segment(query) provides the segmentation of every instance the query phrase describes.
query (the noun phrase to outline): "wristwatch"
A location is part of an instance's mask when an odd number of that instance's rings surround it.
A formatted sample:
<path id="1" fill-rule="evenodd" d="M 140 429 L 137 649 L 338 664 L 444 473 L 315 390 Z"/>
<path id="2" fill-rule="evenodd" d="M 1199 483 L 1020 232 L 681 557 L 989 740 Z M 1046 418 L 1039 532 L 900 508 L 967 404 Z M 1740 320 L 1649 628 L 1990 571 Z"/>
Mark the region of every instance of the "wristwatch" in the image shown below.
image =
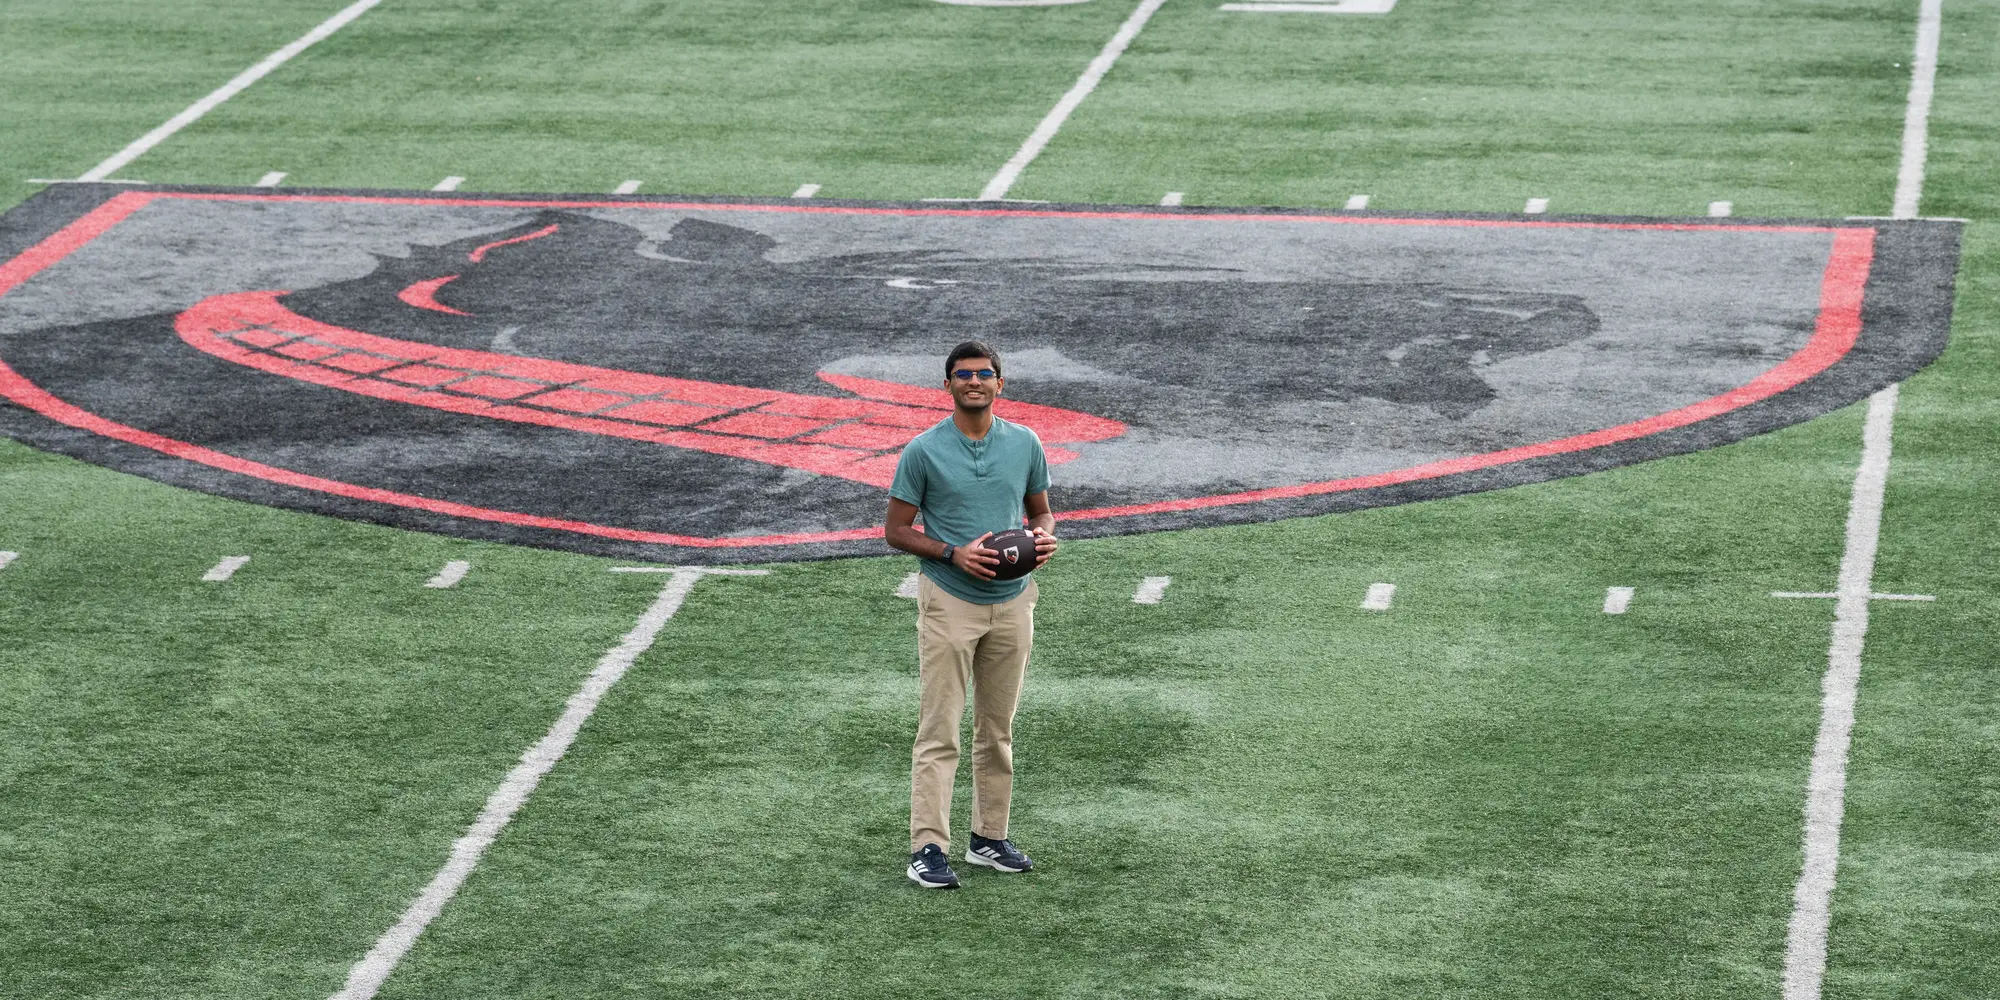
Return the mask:
<path id="1" fill-rule="evenodd" d="M 953 563 L 955 555 L 956 546 L 947 543 L 940 557 L 941 561 L 948 563 Z"/>

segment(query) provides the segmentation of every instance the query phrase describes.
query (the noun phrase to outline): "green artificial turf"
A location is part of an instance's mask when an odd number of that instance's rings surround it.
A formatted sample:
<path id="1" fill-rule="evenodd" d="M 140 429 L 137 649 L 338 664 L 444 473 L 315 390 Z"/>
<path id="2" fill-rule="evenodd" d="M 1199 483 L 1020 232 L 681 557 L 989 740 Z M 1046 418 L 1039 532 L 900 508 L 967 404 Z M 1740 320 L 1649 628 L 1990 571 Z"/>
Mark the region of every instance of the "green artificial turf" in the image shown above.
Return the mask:
<path id="1" fill-rule="evenodd" d="M 761 578 L 704 579 L 387 985 L 383 997 L 1776 997 L 1832 607 L 1767 594 L 1832 588 L 1859 439 L 1859 407 L 1711 452 L 1450 501 L 1279 523 L 1071 543 L 1044 575 L 1038 649 L 1018 725 L 1015 833 L 1040 870 L 1017 878 L 975 869 L 961 893 L 918 893 L 902 880 L 915 658 L 903 557 L 786 565 Z M 391 530 L 208 498 L 0 442 L 0 604 L 0 997 L 325 997 L 431 876 L 494 786 L 662 585 L 597 559 Z M 1914 4 L 1882 2 L 1515 4 L 1406 0 L 1387 18 L 1240 16 L 1172 0 L 1014 191 L 1032 199 L 1334 205 L 1365 192 L 1383 209 L 1507 211 L 1538 195 L 1560 210 L 1694 215 L 1721 199 L 1743 214 L 1882 214 L 1893 188 Z M 902 199 L 976 194 L 1131 10 L 1124 0 L 1010 11 L 893 0 L 716 4 L 387 2 L 127 169 L 152 182 L 246 183 L 277 169 L 293 184 L 420 188 L 457 173 L 471 190 L 641 190 Z M 1864 665 L 1826 997 L 2000 997 L 2000 678 L 1993 378 L 2000 313 L 1998 4 L 1952 0 L 1925 211 L 1971 217 L 1952 348 L 1904 387 L 1876 589 L 1938 595 L 1937 604 L 1877 603 Z M 216 4 L 22 0 L 0 9 L 0 205 L 26 196 L 25 177 L 78 174 L 336 9 L 337 3 Z M 1129 602 L 1140 577 L 1175 577 L 1159 607 Z M 475 567 L 454 590 L 421 587 L 448 558 Z M 225 585 L 198 579 L 222 555 L 254 557 Z M 1357 607 L 1378 580 L 1399 585 L 1389 613 Z M 1627 616 L 1598 611 L 1611 585 L 1638 588 Z"/>

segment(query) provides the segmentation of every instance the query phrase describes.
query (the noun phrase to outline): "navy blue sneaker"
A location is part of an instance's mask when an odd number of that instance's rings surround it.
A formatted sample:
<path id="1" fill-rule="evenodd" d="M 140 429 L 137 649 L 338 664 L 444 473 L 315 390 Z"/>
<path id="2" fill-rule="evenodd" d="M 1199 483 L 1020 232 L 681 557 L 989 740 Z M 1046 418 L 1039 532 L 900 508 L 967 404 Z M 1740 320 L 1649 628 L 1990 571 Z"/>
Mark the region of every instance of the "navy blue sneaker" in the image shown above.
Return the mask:
<path id="1" fill-rule="evenodd" d="M 973 834 L 965 858 L 969 863 L 986 866 L 1000 871 L 1014 873 L 1025 872 L 1032 868 L 1032 861 L 1007 839 L 993 840 Z"/>
<path id="2" fill-rule="evenodd" d="M 956 889 L 960 883 L 958 877 L 949 864 L 948 857 L 944 850 L 934 843 L 927 843 L 921 850 L 913 853 L 905 875 L 919 886 L 925 888 Z"/>

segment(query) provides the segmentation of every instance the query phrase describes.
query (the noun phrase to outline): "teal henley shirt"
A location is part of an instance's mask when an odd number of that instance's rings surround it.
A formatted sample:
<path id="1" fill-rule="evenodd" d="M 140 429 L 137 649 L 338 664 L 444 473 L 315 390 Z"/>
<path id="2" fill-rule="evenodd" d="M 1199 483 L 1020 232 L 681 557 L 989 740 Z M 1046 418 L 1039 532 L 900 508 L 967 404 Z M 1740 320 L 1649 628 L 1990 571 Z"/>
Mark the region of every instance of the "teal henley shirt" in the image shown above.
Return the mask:
<path id="1" fill-rule="evenodd" d="M 1029 428 L 996 417 L 984 438 L 975 441 L 962 433 L 950 416 L 910 441 L 902 451 L 890 489 L 890 497 L 918 507 L 926 536 L 958 547 L 985 534 L 1024 526 L 1026 497 L 1049 487 L 1046 455 L 1037 434 Z M 1027 577 L 1006 581 L 979 579 L 944 561 L 924 559 L 920 570 L 949 594 L 975 604 L 998 604 L 1011 600 L 1026 588 Z"/>

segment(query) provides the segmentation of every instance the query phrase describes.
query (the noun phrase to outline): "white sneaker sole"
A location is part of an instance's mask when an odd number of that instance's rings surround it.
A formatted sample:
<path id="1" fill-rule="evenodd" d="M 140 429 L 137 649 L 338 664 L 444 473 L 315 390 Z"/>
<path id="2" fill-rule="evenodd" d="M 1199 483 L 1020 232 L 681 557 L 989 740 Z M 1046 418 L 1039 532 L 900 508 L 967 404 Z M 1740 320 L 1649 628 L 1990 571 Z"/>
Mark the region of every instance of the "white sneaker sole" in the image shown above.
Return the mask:
<path id="1" fill-rule="evenodd" d="M 987 858 L 968 851 L 964 858 L 968 863 L 991 868 L 998 871 L 1009 873 L 1020 873 L 1030 870 L 1030 867 L 1016 868 L 1007 866 L 996 860 Z"/>
<path id="2" fill-rule="evenodd" d="M 919 872 L 914 865 L 906 869 L 906 877 L 921 888 L 932 889 L 957 889 L 956 883 L 935 883 L 926 881 L 921 878 Z"/>

